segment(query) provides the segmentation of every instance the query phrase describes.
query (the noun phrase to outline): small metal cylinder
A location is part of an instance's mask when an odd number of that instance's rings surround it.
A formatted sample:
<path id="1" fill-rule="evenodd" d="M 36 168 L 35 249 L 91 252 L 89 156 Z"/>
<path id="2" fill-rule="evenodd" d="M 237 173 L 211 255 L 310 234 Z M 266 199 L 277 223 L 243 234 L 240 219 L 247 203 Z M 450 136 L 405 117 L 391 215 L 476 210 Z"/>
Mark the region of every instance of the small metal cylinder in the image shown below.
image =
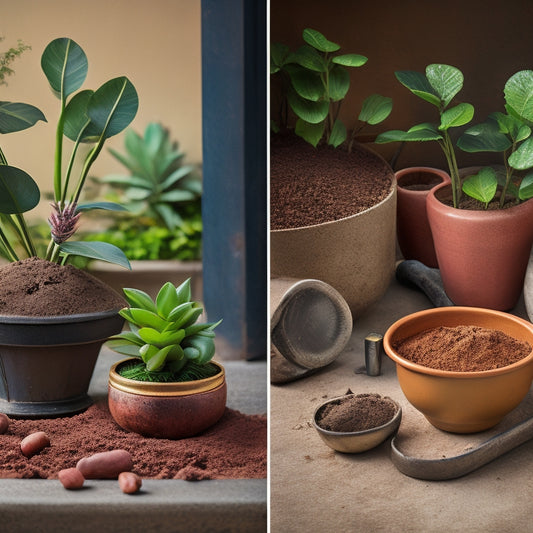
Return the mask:
<path id="1" fill-rule="evenodd" d="M 370 333 L 365 339 L 365 363 L 367 376 L 378 376 L 381 372 L 381 364 L 383 348 L 383 338 L 380 334 Z"/>

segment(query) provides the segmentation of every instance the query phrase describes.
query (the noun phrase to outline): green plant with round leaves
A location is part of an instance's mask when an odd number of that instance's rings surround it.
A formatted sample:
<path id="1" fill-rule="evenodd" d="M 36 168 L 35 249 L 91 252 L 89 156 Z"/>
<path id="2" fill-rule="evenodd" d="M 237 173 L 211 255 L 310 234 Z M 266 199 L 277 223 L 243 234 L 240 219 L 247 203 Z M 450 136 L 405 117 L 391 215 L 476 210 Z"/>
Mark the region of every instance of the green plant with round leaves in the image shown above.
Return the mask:
<path id="1" fill-rule="evenodd" d="M 347 139 L 346 127 L 338 117 L 342 102 L 350 87 L 350 75 L 348 69 L 362 66 L 368 61 L 365 56 L 353 53 L 337 54 L 341 46 L 329 40 L 317 30 L 307 28 L 303 32 L 304 45 L 292 53 L 287 45 L 273 42 L 271 49 L 270 73 L 275 74 L 281 72 L 284 76 L 284 92 L 287 96 L 282 101 L 281 120 L 285 125 L 287 121 L 287 103 L 297 117 L 295 133 L 316 147 L 323 137 L 329 145 L 337 147 Z M 376 124 L 385 120 L 392 110 L 392 99 L 375 94 L 365 100 L 358 118 L 362 123 Z M 360 128 L 353 131 L 349 148 L 350 150 L 356 133 Z M 279 129 L 276 124 L 273 129 Z"/>
<path id="2" fill-rule="evenodd" d="M 126 207 L 131 218 L 147 217 L 166 227 L 170 230 L 174 230 L 182 224 L 187 215 L 186 210 L 188 206 L 194 205 L 200 211 L 200 199 L 202 192 L 202 182 L 195 165 L 183 165 L 185 153 L 179 150 L 178 142 L 171 140 L 169 131 L 159 123 L 148 123 L 143 136 L 130 129 L 125 133 L 125 155 L 110 148 L 110 153 L 129 171 L 129 175 L 114 174 L 99 178 L 94 178 L 97 183 L 108 185 L 117 194 L 120 204 Z"/>
<path id="3" fill-rule="evenodd" d="M 464 77 L 461 71 L 455 67 L 443 64 L 431 64 L 426 67 L 425 73 L 410 71 L 399 71 L 395 73 L 397 79 L 415 95 L 436 107 L 440 119 L 438 123 L 424 123 L 413 126 L 408 131 L 394 130 L 382 133 L 376 139 L 376 143 L 397 142 L 414 142 L 437 141 L 441 147 L 446 158 L 452 183 L 453 205 L 458 208 L 463 192 L 479 201 L 487 207 L 500 187 L 500 206 L 503 207 L 508 193 L 513 194 L 518 201 L 533 197 L 533 176 L 528 175 L 521 182 L 518 188 L 513 182 L 513 168 L 522 170 L 533 167 L 533 144 L 530 126 L 533 116 L 527 102 L 533 94 L 533 81 L 519 72 L 508 81 L 505 88 L 506 108 L 507 113 L 492 113 L 485 123 L 470 127 L 458 138 L 457 147 L 468 152 L 502 152 L 506 171 L 502 177 L 493 168 L 485 168 L 475 175 L 464 180 L 460 178 L 455 150 L 450 134 L 451 129 L 468 125 L 474 117 L 474 108 L 472 104 L 463 102 L 450 106 L 454 98 L 463 87 Z"/>
<path id="4" fill-rule="evenodd" d="M 76 231 L 79 219 L 83 212 L 94 209 L 123 210 L 123 206 L 110 202 L 79 203 L 81 193 L 90 169 L 100 153 L 107 139 L 123 131 L 135 117 L 138 107 L 138 97 L 134 85 L 125 77 L 117 77 L 105 83 L 97 90 L 80 90 L 86 78 L 88 70 L 88 61 L 85 53 L 79 45 L 69 38 L 58 38 L 49 43 L 41 56 L 41 67 L 55 96 L 59 99 L 59 114 L 56 127 L 53 181 L 54 200 L 52 213 L 49 219 L 52 235 L 46 254 L 48 260 L 65 263 L 71 255 L 75 255 L 112 262 L 130 268 L 129 261 L 121 250 L 108 243 L 73 241 L 66 242 Z M 15 242 L 28 257 L 37 255 L 32 236 L 24 218 L 24 213 L 34 208 L 40 201 L 40 191 L 34 180 L 23 170 L 9 165 L 4 154 L 0 148 L 0 250 L 11 261 L 19 260 Z M 5 134 L 20 131 L 30 127 L 40 120 L 47 122 L 42 112 L 33 106 L 21 103 L 0 102 L 0 133 Z M 71 153 L 64 170 L 64 137 L 73 142 Z M 80 145 L 88 145 L 85 155 L 81 155 Z M 15 236 L 10 239 L 5 228 L 9 228 L 9 235 Z"/>
<path id="5" fill-rule="evenodd" d="M 155 300 L 141 290 L 129 288 L 123 289 L 130 307 L 122 309 L 120 313 L 128 322 L 130 330 L 110 338 L 107 346 L 119 353 L 140 360 L 124 367 L 120 373 L 125 377 L 141 381 L 187 381 L 209 377 L 218 371 L 215 366 L 209 364 L 215 353 L 214 330 L 221 321 L 214 323 L 196 323 L 204 310 L 198 302 L 191 301 L 190 278 L 177 287 L 170 282 L 165 283 L 159 291 Z"/>

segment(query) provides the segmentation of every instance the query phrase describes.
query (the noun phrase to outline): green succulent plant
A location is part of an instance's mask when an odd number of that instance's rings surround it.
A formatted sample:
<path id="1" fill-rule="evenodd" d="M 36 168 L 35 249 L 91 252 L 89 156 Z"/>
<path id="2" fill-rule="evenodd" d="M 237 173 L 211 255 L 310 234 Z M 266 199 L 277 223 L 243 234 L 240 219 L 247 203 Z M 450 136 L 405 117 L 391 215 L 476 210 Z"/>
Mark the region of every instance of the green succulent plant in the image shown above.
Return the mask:
<path id="1" fill-rule="evenodd" d="M 131 288 L 122 289 L 130 306 L 121 310 L 120 314 L 129 324 L 130 330 L 110 338 L 108 342 L 109 347 L 118 353 L 140 359 L 122 369 L 121 376 L 142 381 L 187 381 L 209 377 L 218 371 L 216 367 L 209 364 L 215 353 L 214 329 L 221 321 L 214 323 L 196 323 L 203 311 L 199 303 L 191 300 L 190 278 L 177 287 L 170 282 L 165 283 L 159 291 L 155 301 L 143 291 Z"/>
<path id="2" fill-rule="evenodd" d="M 97 183 L 109 185 L 118 195 L 118 202 L 137 218 L 141 216 L 154 219 L 172 231 L 182 224 L 184 217 L 183 208 L 194 202 L 198 202 L 202 192 L 201 179 L 194 165 L 182 165 L 185 153 L 179 150 L 178 142 L 171 141 L 169 131 L 158 123 L 148 123 L 143 136 L 130 129 L 125 133 L 125 144 L 126 154 L 122 154 L 112 149 L 108 150 L 118 161 L 128 169 L 130 175 L 113 174 L 100 178 L 94 178 Z"/>

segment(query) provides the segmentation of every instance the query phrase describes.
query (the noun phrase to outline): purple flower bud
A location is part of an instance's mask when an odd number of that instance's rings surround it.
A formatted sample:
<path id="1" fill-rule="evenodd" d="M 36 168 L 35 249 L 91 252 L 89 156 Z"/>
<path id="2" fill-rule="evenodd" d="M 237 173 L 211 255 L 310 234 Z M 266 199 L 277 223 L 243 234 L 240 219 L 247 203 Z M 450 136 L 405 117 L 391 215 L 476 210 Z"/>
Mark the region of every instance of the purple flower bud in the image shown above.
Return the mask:
<path id="1" fill-rule="evenodd" d="M 54 210 L 49 217 L 48 222 L 51 228 L 51 232 L 52 238 L 56 244 L 60 244 L 70 238 L 75 232 L 77 228 L 77 223 L 82 213 L 77 213 L 77 203 L 67 204 L 62 209 L 56 201 L 52 205 Z"/>

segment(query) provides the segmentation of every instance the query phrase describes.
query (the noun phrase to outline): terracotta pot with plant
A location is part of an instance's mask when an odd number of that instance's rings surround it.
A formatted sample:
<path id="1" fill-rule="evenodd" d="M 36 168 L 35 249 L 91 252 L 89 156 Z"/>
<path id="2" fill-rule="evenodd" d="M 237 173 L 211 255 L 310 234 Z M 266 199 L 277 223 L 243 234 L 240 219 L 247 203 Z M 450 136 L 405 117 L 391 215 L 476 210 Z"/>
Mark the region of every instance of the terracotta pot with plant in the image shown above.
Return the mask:
<path id="1" fill-rule="evenodd" d="M 34 180 L 22 169 L 8 164 L 5 154 L 0 149 L 0 252 L 11 262 L 0 271 L 0 411 L 16 416 L 59 416 L 83 410 L 91 403 L 87 390 L 100 347 L 107 337 L 121 330 L 123 319 L 117 314 L 124 302 L 119 295 L 91 276 L 67 264 L 72 256 L 81 256 L 114 262 L 128 268 L 129 261 L 121 250 L 107 243 L 70 241 L 84 212 L 93 209 L 121 209 L 118 205 L 108 202 L 80 203 L 82 191 L 89 171 L 107 139 L 125 129 L 137 114 L 138 100 L 135 88 L 125 76 L 106 81 L 98 90 L 79 90 L 86 78 L 88 67 L 87 57 L 80 46 L 68 37 L 52 40 L 42 54 L 41 65 L 53 92 L 60 100 L 60 109 L 57 123 L 53 191 L 53 211 L 49 219 L 51 237 L 47 250 L 40 259 L 32 234 L 24 217 L 40 201 L 40 191 Z M 37 108 L 25 103 L 0 102 L 0 133 L 12 133 L 25 129 L 46 118 Z M 65 172 L 63 172 L 64 136 L 73 141 L 71 155 Z M 82 151 L 86 152 L 81 161 L 74 161 Z M 81 145 L 89 145 L 88 150 L 82 150 Z"/>
<path id="2" fill-rule="evenodd" d="M 271 141 L 271 272 L 273 276 L 301 279 L 318 279 L 334 287 L 348 303 L 353 314 L 357 314 L 381 297 L 388 285 L 394 271 L 395 251 L 396 190 L 392 169 L 379 155 L 355 142 L 357 127 L 349 135 L 339 116 L 340 106 L 350 87 L 350 75 L 347 69 L 364 65 L 368 59 L 358 54 L 339 54 L 340 45 L 330 41 L 315 29 L 305 29 L 303 33 L 304 45 L 292 52 L 287 46 L 275 43 L 271 46 L 271 71 L 274 84 L 280 82 L 282 95 L 279 116 L 275 119 Z M 378 124 L 388 116 L 392 107 L 392 99 L 372 94 L 363 103 L 358 119 L 360 124 Z M 289 129 L 289 110 L 296 119 L 293 133 Z"/>
<path id="3" fill-rule="evenodd" d="M 440 120 L 437 124 L 426 123 L 415 126 L 407 131 L 392 131 L 381 134 L 375 142 L 408 141 L 437 141 L 442 148 L 448 162 L 451 184 L 439 186 L 431 191 L 427 199 L 427 211 L 445 291 L 455 304 L 506 310 L 513 308 L 520 296 L 533 239 L 533 202 L 528 200 L 533 197 L 533 172 L 524 176 L 519 173 L 533 167 L 533 139 L 530 124 L 533 119 L 533 110 L 530 103 L 533 92 L 533 71 L 518 72 L 509 79 L 505 86 L 506 113 L 492 113 L 484 123 L 468 128 L 457 142 L 458 147 L 467 152 L 502 152 L 505 172 L 499 176 L 494 168 L 484 167 L 476 174 L 461 180 L 454 147 L 450 134 L 450 129 L 469 124 L 473 117 L 475 107 L 465 102 L 449 107 L 463 85 L 463 75 L 457 68 L 447 65 L 435 64 L 427 66 L 425 74 L 411 71 L 396 72 L 397 79 L 416 95 L 437 107 Z"/>
<path id="4" fill-rule="evenodd" d="M 110 338 L 109 346 L 120 354 L 134 356 L 115 364 L 110 370 L 108 404 L 113 418 L 123 428 L 146 436 L 176 439 L 193 436 L 213 425 L 221 418 L 225 410 L 227 389 L 223 365 L 211 361 L 215 354 L 214 329 L 220 323 L 196 323 L 203 310 L 198 302 L 191 301 L 190 279 L 176 288 L 170 281 L 163 285 L 154 301 L 142 290 L 125 288 L 124 293 L 131 307 L 119 311 L 130 325 L 130 330 Z"/>

